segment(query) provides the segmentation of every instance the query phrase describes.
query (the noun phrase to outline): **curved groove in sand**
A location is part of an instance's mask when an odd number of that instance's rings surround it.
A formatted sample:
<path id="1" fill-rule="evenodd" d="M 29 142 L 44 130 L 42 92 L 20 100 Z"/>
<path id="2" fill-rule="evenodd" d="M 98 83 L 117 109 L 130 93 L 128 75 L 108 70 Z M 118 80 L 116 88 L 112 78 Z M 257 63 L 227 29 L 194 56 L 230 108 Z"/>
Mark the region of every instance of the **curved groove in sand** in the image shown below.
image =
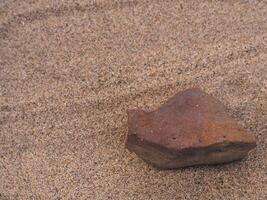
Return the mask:
<path id="1" fill-rule="evenodd" d="M 73 6 L 67 6 L 63 5 L 63 6 L 57 8 L 51 7 L 44 9 L 38 9 L 23 13 L 15 15 L 0 26 L 0 38 L 1 38 L 5 39 L 8 35 L 8 30 L 12 27 L 19 25 L 23 22 L 31 23 L 32 22 L 38 20 L 44 20 L 52 16 L 57 17 L 59 17 L 72 14 L 75 12 L 90 12 L 95 13 L 100 11 L 109 10 L 124 9 L 124 8 L 136 6 L 139 2 L 135 0 L 127 1 L 121 1 L 123 0 L 112 3 L 110 3 L 110 1 L 95 3 L 97 2 L 90 3 L 92 4 L 81 5 L 77 4 Z"/>
<path id="2" fill-rule="evenodd" d="M 173 81 L 166 84 L 152 84 L 148 87 L 144 89 L 137 91 L 133 93 L 129 92 L 124 93 L 121 95 L 114 96 L 110 95 L 109 96 L 105 95 L 99 95 L 105 98 L 89 99 L 85 99 L 81 101 L 72 101 L 71 105 L 66 106 L 59 110 L 59 105 L 55 104 L 48 109 L 44 110 L 38 110 L 32 111 L 27 113 L 27 118 L 34 118 L 34 116 L 38 116 L 42 113 L 46 114 L 49 110 L 53 112 L 60 113 L 59 117 L 59 121 L 62 113 L 64 113 L 68 116 L 72 117 L 74 112 L 80 114 L 88 112 L 90 109 L 90 114 L 87 118 L 87 120 L 90 120 L 90 115 L 92 119 L 102 119 L 106 112 L 106 108 L 113 105 L 112 109 L 115 110 L 122 108 L 120 102 L 124 102 L 125 103 L 133 101 L 137 98 L 141 97 L 143 95 L 150 93 L 159 97 L 163 95 L 162 91 L 173 91 L 177 85 L 177 81 Z M 23 112 L 18 116 L 13 120 L 6 120 L 6 122 L 13 123 L 24 119 Z M 191 76 L 191 81 L 185 82 L 184 80 L 183 84 L 190 85 L 193 80 Z M 18 110 L 23 110 L 23 104 L 20 105 Z M 130 108 L 123 106 L 124 111 Z M 208 77 L 211 73 L 204 74 Z M 91 109 L 92 107 L 96 108 L 92 111 Z M 184 85 L 179 84 L 180 87 Z M 27 107 L 30 106 L 29 103 L 28 103 Z M 113 115 L 113 113 L 110 114 Z M 2 124 L 3 126 L 3 121 Z"/>
<path id="3" fill-rule="evenodd" d="M 143 95 L 150 93 L 154 95 L 156 94 L 160 96 L 162 93 L 162 91 L 166 91 L 168 88 L 168 91 L 172 91 L 177 85 L 181 86 L 184 84 L 190 84 L 190 81 L 188 82 L 184 80 L 183 84 L 177 82 L 177 80 L 173 80 L 168 82 L 167 84 L 157 84 L 159 83 L 152 84 L 141 90 L 140 89 L 136 91 L 132 92 L 126 89 L 129 85 L 123 88 L 114 88 L 112 93 L 110 87 L 102 89 L 101 92 L 96 94 L 95 98 L 85 98 L 79 102 L 79 100 L 72 102 L 71 106 L 64 107 L 61 111 L 66 112 L 72 113 L 77 111 L 77 109 L 82 113 L 87 112 L 86 107 L 92 107 L 96 108 L 93 113 L 95 117 L 102 114 L 105 109 L 111 105 L 116 105 L 113 109 L 119 108 L 120 102 L 130 102 Z M 227 61 L 229 62 L 225 62 L 218 64 L 211 63 L 207 65 L 211 64 L 215 66 L 213 70 L 219 70 L 222 65 L 228 64 L 234 61 L 236 59 L 231 59 Z M 23 110 L 24 105 L 23 101 L 22 103 L 15 105 L 12 109 L 17 108 L 17 110 Z M 36 114 L 48 111 L 40 110 L 36 110 L 28 113 L 30 115 L 36 116 Z M 53 107 L 49 107 L 49 110 L 56 110 L 59 112 L 57 103 L 52 106 Z M 113 94 L 114 90 L 118 90 L 117 92 L 119 95 L 121 90 L 126 91 L 120 95 L 115 96 L 111 94 Z M 213 71 L 209 71 L 204 74 L 202 74 L 202 78 L 211 75 Z M 198 75 L 194 73 L 186 80 L 191 80 Z M 27 102 L 27 106 L 30 106 L 31 103 L 37 102 L 39 97 L 31 102 Z M 15 119 L 17 120 L 7 120 L 13 123 L 21 118 L 22 116 Z M 236 54 L 239 55 L 235 58 L 238 59 L 243 57 L 246 55 L 241 54 L 242 56 L 240 57 L 240 54 Z M 258 56 L 261 54 L 257 53 L 253 58 Z M 252 51 L 244 51 L 248 53 Z M 52 97 L 54 94 L 49 95 Z M 124 108 L 125 110 L 128 108 Z M 4 124 L 4 122 L 1 123 Z"/>
<path id="4" fill-rule="evenodd" d="M 253 58 L 258 56 L 265 52 L 266 51 L 262 51 L 265 50 L 263 46 L 262 45 L 258 45 L 256 46 L 252 46 L 245 50 L 241 50 L 236 52 L 230 52 L 226 55 L 215 54 L 214 56 L 209 57 L 208 61 L 206 62 L 201 61 L 199 62 L 192 63 L 189 67 L 179 68 L 181 74 L 186 73 L 186 72 L 191 70 L 192 71 L 192 68 L 198 67 L 198 73 L 207 67 L 212 65 L 214 70 L 222 66 L 224 66 L 238 59 L 243 59 L 241 58 L 248 57 Z M 138 80 L 138 77 L 141 77 L 145 75 L 148 76 L 152 75 L 150 74 L 141 73 L 137 70 L 130 74 L 132 75 L 128 78 L 127 83 L 124 83 L 123 82 L 124 87 L 120 86 L 120 90 L 127 90 L 127 89 L 131 84 L 128 83 L 129 82 L 134 82 L 134 80 Z M 110 88 L 105 87 L 104 83 L 102 87 L 93 88 L 94 90 L 97 94 L 102 93 L 111 93 L 111 92 Z M 172 66 L 167 66 L 163 68 L 159 68 L 157 71 L 158 74 L 165 72 L 172 68 Z M 171 74 L 172 76 L 175 74 Z M 111 89 L 114 90 L 114 88 Z M 191 73 L 192 76 L 192 72 Z"/>

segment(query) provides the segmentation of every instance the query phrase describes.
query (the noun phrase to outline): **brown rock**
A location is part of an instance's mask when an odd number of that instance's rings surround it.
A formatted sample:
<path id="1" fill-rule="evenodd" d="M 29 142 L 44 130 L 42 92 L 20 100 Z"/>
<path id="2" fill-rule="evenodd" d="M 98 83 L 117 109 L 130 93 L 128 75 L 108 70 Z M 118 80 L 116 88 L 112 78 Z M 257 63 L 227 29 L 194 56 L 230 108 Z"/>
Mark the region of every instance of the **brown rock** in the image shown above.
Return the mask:
<path id="1" fill-rule="evenodd" d="M 234 120 L 227 115 L 226 108 L 221 102 L 197 88 L 192 88 L 179 93 L 170 99 L 161 107 L 154 111 L 147 112 L 139 109 L 128 111 L 128 133 L 126 146 L 129 150 L 134 152 L 144 160 L 149 163 L 158 168 L 167 169 L 204 164 L 216 164 L 229 162 L 241 159 L 247 155 L 248 151 L 256 146 L 255 137 L 241 128 Z"/>

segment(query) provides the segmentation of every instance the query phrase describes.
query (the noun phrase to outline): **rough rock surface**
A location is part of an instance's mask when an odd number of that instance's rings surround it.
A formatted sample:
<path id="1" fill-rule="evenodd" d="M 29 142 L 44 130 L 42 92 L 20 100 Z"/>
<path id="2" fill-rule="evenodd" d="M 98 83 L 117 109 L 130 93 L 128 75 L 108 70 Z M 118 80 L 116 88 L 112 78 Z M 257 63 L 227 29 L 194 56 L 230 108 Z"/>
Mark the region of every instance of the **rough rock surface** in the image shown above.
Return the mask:
<path id="1" fill-rule="evenodd" d="M 235 160 L 239 160 L 246 156 L 249 150 L 256 146 L 255 137 L 241 128 L 236 122 L 227 115 L 226 108 L 221 102 L 197 88 L 192 88 L 179 93 L 173 97 L 161 107 L 154 111 L 148 112 L 141 110 L 130 110 L 128 113 L 128 135 L 126 145 L 128 149 L 134 152 L 144 160 L 158 168 L 168 169 L 203 164 L 216 164 L 230 162 Z"/>

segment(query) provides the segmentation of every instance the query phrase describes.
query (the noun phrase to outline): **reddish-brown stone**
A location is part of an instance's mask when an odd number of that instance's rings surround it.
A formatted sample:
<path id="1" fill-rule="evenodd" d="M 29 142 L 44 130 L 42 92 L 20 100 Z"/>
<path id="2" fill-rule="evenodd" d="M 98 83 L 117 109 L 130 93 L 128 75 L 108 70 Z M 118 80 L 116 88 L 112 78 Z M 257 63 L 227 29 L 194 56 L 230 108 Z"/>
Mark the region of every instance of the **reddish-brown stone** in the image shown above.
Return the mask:
<path id="1" fill-rule="evenodd" d="M 158 168 L 167 169 L 204 164 L 216 164 L 229 162 L 241 159 L 247 155 L 248 151 L 256 146 L 255 137 L 241 128 L 234 120 L 227 115 L 226 108 L 221 102 L 197 88 L 192 88 L 179 93 L 170 99 L 163 105 L 155 111 L 131 110 L 128 111 L 128 133 L 126 146 L 129 150 L 134 152 L 144 160 L 149 163 Z"/>

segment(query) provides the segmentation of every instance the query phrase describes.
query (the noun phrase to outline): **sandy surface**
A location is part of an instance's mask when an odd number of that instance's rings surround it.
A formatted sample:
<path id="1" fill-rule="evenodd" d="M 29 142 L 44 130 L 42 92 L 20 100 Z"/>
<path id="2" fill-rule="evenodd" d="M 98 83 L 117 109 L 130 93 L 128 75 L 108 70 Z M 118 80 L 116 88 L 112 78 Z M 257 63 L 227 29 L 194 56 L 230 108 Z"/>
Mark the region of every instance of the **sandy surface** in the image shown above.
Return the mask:
<path id="1" fill-rule="evenodd" d="M 51 4 L 46 0 L 33 1 L 0 0 L 0 200 L 27 199 L 82 199 L 103 200 L 107 199 L 166 200 L 178 199 L 199 200 L 241 199 L 250 200 L 265 200 L 267 196 L 267 21 L 267 1 L 178 1 L 172 0 L 92 1 L 80 1 L 76 3 L 69 1 L 55 1 Z M 155 108 L 177 92 L 192 86 L 199 86 L 207 92 L 218 98 L 228 106 L 230 115 L 257 136 L 257 148 L 250 152 L 249 156 L 243 161 L 216 167 L 201 166 L 171 171 L 159 171 L 149 166 L 123 147 L 127 128 L 126 110 L 130 108 Z"/>

